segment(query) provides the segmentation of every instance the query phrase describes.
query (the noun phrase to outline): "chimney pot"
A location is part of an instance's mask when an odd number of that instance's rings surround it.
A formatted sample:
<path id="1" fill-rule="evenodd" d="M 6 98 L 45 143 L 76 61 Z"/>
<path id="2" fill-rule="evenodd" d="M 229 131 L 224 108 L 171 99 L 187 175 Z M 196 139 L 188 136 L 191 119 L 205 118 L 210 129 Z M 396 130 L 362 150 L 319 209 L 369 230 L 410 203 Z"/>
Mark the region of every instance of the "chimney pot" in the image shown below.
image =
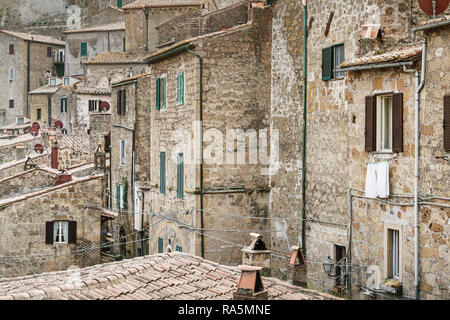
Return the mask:
<path id="1" fill-rule="evenodd" d="M 255 233 L 250 233 L 250 241 L 249 245 L 245 247 L 241 250 L 242 254 L 242 263 L 249 266 L 261 267 L 263 275 L 267 276 L 271 276 L 271 251 L 266 249 L 266 245 L 261 234 Z"/>
<path id="2" fill-rule="evenodd" d="M 241 271 L 241 276 L 238 283 L 238 288 L 233 294 L 233 300 L 268 300 L 268 294 L 264 287 L 260 273 L 263 268 L 259 267 L 244 265 L 240 265 L 237 269 Z"/>

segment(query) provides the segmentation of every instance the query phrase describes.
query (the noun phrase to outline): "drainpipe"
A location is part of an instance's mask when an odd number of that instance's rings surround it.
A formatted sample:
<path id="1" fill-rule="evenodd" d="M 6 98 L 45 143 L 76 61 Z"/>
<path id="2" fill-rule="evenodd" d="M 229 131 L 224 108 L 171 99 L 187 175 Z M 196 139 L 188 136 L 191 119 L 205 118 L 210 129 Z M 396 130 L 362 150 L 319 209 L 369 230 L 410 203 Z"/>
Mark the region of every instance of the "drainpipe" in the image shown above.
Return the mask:
<path id="1" fill-rule="evenodd" d="M 146 21 L 145 30 L 145 38 L 144 51 L 147 52 L 148 50 L 148 44 L 149 36 L 148 27 L 149 17 L 149 13 L 148 9 L 144 9 L 145 21 Z"/>
<path id="2" fill-rule="evenodd" d="M 30 70 L 31 56 L 30 58 L 31 50 L 31 44 L 33 40 L 33 36 L 31 39 L 32 40 L 27 40 L 27 88 L 26 107 L 26 116 L 29 117 L 29 103 L 28 94 L 30 91 Z"/>
<path id="3" fill-rule="evenodd" d="M 307 254 L 306 249 L 306 212 L 305 208 L 306 204 L 306 143 L 306 131 L 307 109 L 307 47 L 307 0 L 303 0 L 304 13 L 303 20 L 303 121 L 303 130 L 302 153 L 302 250 L 305 258 Z"/>
<path id="4" fill-rule="evenodd" d="M 203 177 L 203 57 L 198 53 L 191 50 L 187 49 L 187 52 L 191 53 L 199 58 L 200 70 L 200 95 L 199 99 L 200 117 L 200 150 L 200 208 L 201 230 L 202 230 L 201 235 L 201 255 L 204 259 L 205 255 L 204 230 L 204 200 Z"/>
<path id="5" fill-rule="evenodd" d="M 415 249 L 414 270 L 415 299 L 418 300 L 420 295 L 419 288 L 419 233 L 418 218 L 419 211 L 418 207 L 419 203 L 418 198 L 419 169 L 419 117 L 420 93 L 425 83 L 426 63 L 426 51 L 427 45 L 426 40 L 423 40 L 421 73 L 421 79 L 419 84 L 419 71 L 415 69 L 407 69 L 404 65 L 403 70 L 410 73 L 415 73 L 415 147 L 414 172 L 414 244 Z"/>
<path id="6" fill-rule="evenodd" d="M 347 259 L 348 269 L 348 273 L 349 273 L 347 285 L 348 287 L 348 293 L 351 300 L 352 296 L 352 266 L 351 268 L 352 260 L 352 231 L 353 209 L 353 199 L 352 190 L 353 189 L 349 188 L 348 195 L 348 207 L 349 217 L 348 228 L 349 232 L 348 245 Z"/>

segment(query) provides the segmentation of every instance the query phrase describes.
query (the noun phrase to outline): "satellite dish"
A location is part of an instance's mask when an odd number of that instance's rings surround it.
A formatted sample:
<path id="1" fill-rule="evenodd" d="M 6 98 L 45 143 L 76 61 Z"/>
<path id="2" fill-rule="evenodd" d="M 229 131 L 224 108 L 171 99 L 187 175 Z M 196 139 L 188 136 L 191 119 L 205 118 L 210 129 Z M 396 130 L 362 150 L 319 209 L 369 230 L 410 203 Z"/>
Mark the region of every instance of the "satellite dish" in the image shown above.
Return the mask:
<path id="1" fill-rule="evenodd" d="M 108 102 L 104 101 L 103 101 L 100 106 L 101 111 L 106 112 L 108 112 L 110 109 L 110 104 Z"/>
<path id="2" fill-rule="evenodd" d="M 38 153 L 42 154 L 44 151 L 44 147 L 40 144 L 36 144 L 34 147 L 35 152 Z"/>
<path id="3" fill-rule="evenodd" d="M 64 126 L 62 122 L 63 121 L 57 120 L 55 123 L 55 127 L 58 129 L 62 129 Z"/>
<path id="4" fill-rule="evenodd" d="M 35 137 L 38 135 L 39 129 L 36 127 L 32 127 L 30 130 L 30 134 Z"/>
<path id="5" fill-rule="evenodd" d="M 32 125 L 33 129 L 35 126 L 39 131 L 40 127 L 40 124 L 38 122 L 34 122 Z"/>
<path id="6" fill-rule="evenodd" d="M 448 7 L 450 3 L 450 0 L 423 0 L 419 0 L 419 5 L 422 10 L 427 14 L 432 16 L 433 14 L 433 2 L 435 1 L 435 15 L 440 14 L 444 12 Z"/>

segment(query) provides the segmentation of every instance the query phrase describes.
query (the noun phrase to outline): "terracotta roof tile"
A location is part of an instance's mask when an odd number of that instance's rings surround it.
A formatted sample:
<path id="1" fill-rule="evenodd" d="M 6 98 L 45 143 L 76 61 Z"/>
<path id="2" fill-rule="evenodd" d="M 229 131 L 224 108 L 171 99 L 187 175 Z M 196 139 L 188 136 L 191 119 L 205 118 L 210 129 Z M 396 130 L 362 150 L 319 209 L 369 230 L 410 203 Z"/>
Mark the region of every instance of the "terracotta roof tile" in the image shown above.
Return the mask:
<path id="1" fill-rule="evenodd" d="M 410 48 L 388 52 L 383 54 L 365 57 L 343 62 L 339 67 L 341 68 L 345 68 L 354 66 L 371 64 L 388 62 L 392 62 L 408 60 L 417 56 L 421 55 L 422 46 L 415 46 Z"/>
<path id="2" fill-rule="evenodd" d="M 65 46 L 65 42 L 48 36 L 46 36 L 35 34 L 16 32 L 15 32 L 7 30 L 1 30 L 0 28 L 0 33 L 4 33 L 21 39 L 24 40 L 32 40 L 35 42 L 39 42 L 48 44 L 52 44 L 60 46 Z"/>
<path id="3" fill-rule="evenodd" d="M 104 25 L 88 27 L 86 28 L 78 29 L 66 30 L 62 32 L 66 34 L 78 33 L 95 32 L 118 31 L 125 30 L 125 23 L 124 21 L 122 22 L 118 22 Z"/>
<path id="4" fill-rule="evenodd" d="M 142 57 L 144 53 L 140 52 L 135 53 L 123 52 L 104 52 L 99 54 L 93 58 L 87 61 L 85 64 L 136 64 L 143 63 Z"/>
<path id="5" fill-rule="evenodd" d="M 58 299 L 81 300 L 147 300 L 160 299 L 180 300 L 215 299 L 232 299 L 232 294 L 236 288 L 240 273 L 236 268 L 223 266 L 183 253 L 170 253 L 99 265 L 81 269 L 80 276 L 84 289 L 77 286 L 66 284 L 67 273 L 63 271 L 10 279 L 0 279 L 0 299 Z M 296 299 L 300 300 L 335 299 L 334 297 L 314 291 L 292 286 L 275 278 L 263 278 L 264 284 L 268 291 L 269 299 Z M 189 274 L 179 276 L 180 270 Z M 169 269 L 170 271 L 159 272 L 158 270 L 164 270 Z"/>
<path id="6" fill-rule="evenodd" d="M 129 10 L 147 8 L 169 7 L 188 6 L 202 6 L 205 1 L 199 0 L 138 0 L 121 8 L 124 10 Z"/>
<path id="7" fill-rule="evenodd" d="M 449 20 L 450 20 L 450 16 L 445 16 L 441 17 L 434 19 L 427 20 L 420 23 L 420 26 L 425 26 L 437 23 L 442 22 Z"/>

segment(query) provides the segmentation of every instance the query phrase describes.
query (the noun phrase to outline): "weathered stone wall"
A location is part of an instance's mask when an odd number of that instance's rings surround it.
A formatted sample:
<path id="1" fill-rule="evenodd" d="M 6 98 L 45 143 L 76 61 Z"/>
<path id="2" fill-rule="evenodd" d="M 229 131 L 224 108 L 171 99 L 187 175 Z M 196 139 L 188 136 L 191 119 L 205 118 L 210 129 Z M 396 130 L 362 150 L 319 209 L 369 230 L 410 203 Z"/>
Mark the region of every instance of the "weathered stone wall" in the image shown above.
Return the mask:
<path id="1" fill-rule="evenodd" d="M 88 86 L 105 88 L 109 87 L 112 83 L 117 82 L 125 78 L 129 77 L 130 72 L 134 75 L 138 75 L 147 71 L 147 65 L 143 64 L 139 64 L 87 64 L 86 81 L 86 85 Z"/>
<path id="2" fill-rule="evenodd" d="M 36 122 L 40 124 L 41 128 L 45 126 L 48 127 L 50 126 L 49 119 L 49 108 L 51 111 L 51 97 L 47 94 L 29 94 L 29 108 L 30 122 L 32 123 Z M 40 110 L 39 115 L 40 113 L 40 117 L 38 120 L 38 110 Z"/>
<path id="3" fill-rule="evenodd" d="M 60 148 L 58 152 L 58 170 L 62 170 L 75 167 L 84 164 L 90 163 L 94 161 L 94 155 L 89 150 L 86 152 L 81 152 L 74 150 L 70 148 Z"/>
<path id="4" fill-rule="evenodd" d="M 273 165 L 274 174 L 270 178 L 271 187 L 269 209 L 271 218 L 281 218 L 272 222 L 271 229 L 281 230 L 273 235 L 271 246 L 272 251 L 285 256 L 290 253 L 290 246 L 299 244 L 301 240 L 301 232 L 302 182 L 301 178 L 302 162 L 302 85 L 303 48 L 302 44 L 303 38 L 303 12 L 301 2 L 293 0 L 284 0 L 275 2 L 273 8 L 272 37 L 271 114 L 270 126 L 272 130 L 279 130 L 279 163 Z M 272 271 L 274 275 L 286 269 L 287 264 L 286 260 L 276 257 L 272 257 Z"/>
<path id="5" fill-rule="evenodd" d="M 3 164 L 20 159 L 16 159 L 16 150 L 18 146 L 23 146 L 24 152 L 26 158 L 32 155 L 38 155 L 34 150 L 34 146 L 39 143 L 43 145 L 43 141 L 42 136 L 33 137 L 28 133 L 29 138 L 17 138 L 13 140 L 3 141 L 0 145 L 0 164 Z"/>
<path id="6" fill-rule="evenodd" d="M 111 117 L 111 112 L 106 113 L 102 112 L 94 112 L 90 114 L 90 133 L 89 137 L 90 141 L 90 151 L 92 155 L 97 149 L 99 144 L 101 144 L 103 151 L 108 151 L 105 148 L 105 138 L 111 131 L 111 124 L 112 126 Z"/>
<path id="7" fill-rule="evenodd" d="M 18 174 L 24 172 L 24 165 L 28 158 L 26 158 L 16 161 L 12 161 L 2 165 L 0 165 L 0 179 L 4 179 Z M 40 155 L 36 154 L 31 156 L 33 163 L 38 166 L 48 166 L 50 162 L 50 156 L 46 153 Z"/>
<path id="8" fill-rule="evenodd" d="M 73 182 L 53 188 L 42 194 L 31 194 L 24 196 L 23 200 L 12 201 L 8 199 L 0 201 L 2 212 L 0 216 L 0 230 L 3 240 L 0 244 L 0 254 L 6 256 L 12 256 L 16 258 L 2 259 L 0 270 L 0 277 L 12 277 L 52 271 L 64 270 L 73 265 L 81 266 L 82 258 L 81 254 L 72 251 L 80 249 L 83 237 L 86 242 L 98 248 L 100 244 L 100 223 L 101 219 L 99 211 L 88 209 L 83 210 L 83 205 L 87 204 L 95 206 L 102 206 L 102 176 L 93 176 L 81 182 Z M 46 221 L 67 220 L 77 222 L 77 244 L 59 244 L 47 245 L 45 239 L 45 229 Z M 99 249 L 91 249 L 88 253 L 90 263 L 99 263 Z"/>
<path id="9" fill-rule="evenodd" d="M 38 168 L 21 173 L 20 174 L 6 179 L 0 180 L 0 199 L 3 199 L 17 196 L 23 194 L 31 193 L 38 190 L 53 186 L 56 181 L 58 177 L 58 174 L 46 171 Z"/>

